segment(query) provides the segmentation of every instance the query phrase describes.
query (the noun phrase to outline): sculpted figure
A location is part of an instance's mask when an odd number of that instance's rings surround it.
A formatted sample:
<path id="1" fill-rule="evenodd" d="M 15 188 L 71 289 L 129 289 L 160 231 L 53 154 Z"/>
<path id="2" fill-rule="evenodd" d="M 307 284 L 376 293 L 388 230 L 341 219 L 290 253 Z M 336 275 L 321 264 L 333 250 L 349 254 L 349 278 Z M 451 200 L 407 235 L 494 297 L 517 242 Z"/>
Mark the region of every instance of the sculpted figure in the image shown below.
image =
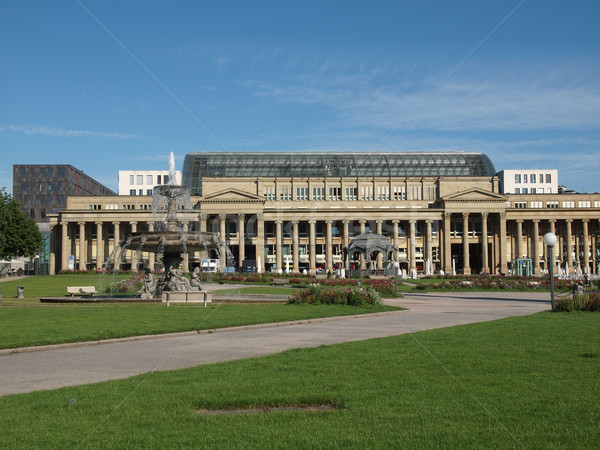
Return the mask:
<path id="1" fill-rule="evenodd" d="M 191 280 L 190 284 L 193 290 L 201 290 L 201 285 L 199 279 L 199 275 L 200 271 L 199 267 L 195 267 L 191 275 Z"/>
<path id="2" fill-rule="evenodd" d="M 145 274 L 143 280 L 143 284 L 140 293 L 141 299 L 149 299 L 155 297 L 155 293 L 157 282 L 156 278 L 148 268 L 145 268 Z"/>

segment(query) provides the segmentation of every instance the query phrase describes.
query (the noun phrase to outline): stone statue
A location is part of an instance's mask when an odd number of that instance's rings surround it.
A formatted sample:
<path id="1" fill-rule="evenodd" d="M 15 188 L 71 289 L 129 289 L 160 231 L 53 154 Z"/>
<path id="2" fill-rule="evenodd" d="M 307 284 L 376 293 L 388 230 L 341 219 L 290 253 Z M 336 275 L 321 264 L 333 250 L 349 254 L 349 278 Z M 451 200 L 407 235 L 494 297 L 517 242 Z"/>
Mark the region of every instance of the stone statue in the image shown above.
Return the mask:
<path id="1" fill-rule="evenodd" d="M 199 275 L 200 271 L 199 267 L 195 267 L 191 275 L 191 280 L 190 284 L 192 288 L 192 289 L 201 291 L 201 285 L 199 279 Z"/>
<path id="2" fill-rule="evenodd" d="M 191 291 L 192 289 L 189 280 L 183 276 L 183 271 L 172 267 L 167 276 L 167 290 L 172 291 Z"/>
<path id="3" fill-rule="evenodd" d="M 157 281 L 155 277 L 150 270 L 151 269 L 145 268 L 145 274 L 143 278 L 143 284 L 140 293 L 141 299 L 147 299 L 154 298 L 156 289 Z"/>

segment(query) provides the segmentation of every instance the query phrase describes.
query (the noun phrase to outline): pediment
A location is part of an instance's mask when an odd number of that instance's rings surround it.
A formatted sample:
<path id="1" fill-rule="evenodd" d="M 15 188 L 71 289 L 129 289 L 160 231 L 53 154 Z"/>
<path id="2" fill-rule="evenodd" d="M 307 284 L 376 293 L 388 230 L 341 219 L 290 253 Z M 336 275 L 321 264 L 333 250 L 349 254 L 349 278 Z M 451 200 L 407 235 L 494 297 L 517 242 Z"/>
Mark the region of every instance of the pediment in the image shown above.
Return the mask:
<path id="1" fill-rule="evenodd" d="M 477 188 L 473 188 L 467 190 L 458 192 L 445 197 L 441 198 L 442 201 L 447 202 L 504 202 L 508 199 L 506 196 L 481 189 Z"/>
<path id="2" fill-rule="evenodd" d="M 264 198 L 263 198 L 252 193 L 232 188 L 228 188 L 220 191 L 208 194 L 202 197 L 202 201 L 221 202 L 264 202 Z"/>

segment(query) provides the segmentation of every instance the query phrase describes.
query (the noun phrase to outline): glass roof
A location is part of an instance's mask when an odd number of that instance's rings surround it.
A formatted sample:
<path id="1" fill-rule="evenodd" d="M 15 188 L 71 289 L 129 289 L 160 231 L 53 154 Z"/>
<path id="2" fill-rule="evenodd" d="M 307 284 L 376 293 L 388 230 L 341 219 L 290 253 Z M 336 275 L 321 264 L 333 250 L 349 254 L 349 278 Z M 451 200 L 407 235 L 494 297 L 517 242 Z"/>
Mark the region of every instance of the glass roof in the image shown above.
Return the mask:
<path id="1" fill-rule="evenodd" d="M 183 185 L 190 186 L 192 195 L 201 195 L 201 181 L 203 177 L 299 177 L 410 177 L 467 176 L 493 176 L 496 172 L 491 160 L 484 154 L 463 152 L 380 152 L 374 153 L 362 152 L 206 152 L 187 154 L 184 161 L 183 172 Z"/>

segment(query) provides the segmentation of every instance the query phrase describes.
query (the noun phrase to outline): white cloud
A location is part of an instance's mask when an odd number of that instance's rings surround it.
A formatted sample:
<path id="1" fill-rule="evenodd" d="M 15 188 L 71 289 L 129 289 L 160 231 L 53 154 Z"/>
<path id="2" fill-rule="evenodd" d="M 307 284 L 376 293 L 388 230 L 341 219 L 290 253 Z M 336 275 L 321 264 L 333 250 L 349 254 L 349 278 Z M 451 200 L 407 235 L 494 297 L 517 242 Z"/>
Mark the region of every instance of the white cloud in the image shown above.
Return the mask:
<path id="1" fill-rule="evenodd" d="M 127 133 L 113 132 L 100 132 L 85 130 L 68 130 L 60 128 L 56 128 L 47 126 L 19 125 L 7 124 L 0 124 L 0 132 L 9 131 L 23 133 L 27 135 L 37 135 L 53 137 L 84 138 L 96 137 L 118 139 L 136 139 L 143 138 L 145 137 Z"/>
<path id="2" fill-rule="evenodd" d="M 326 107 L 337 112 L 342 125 L 349 127 L 364 126 L 387 129 L 463 131 L 577 129 L 582 130 L 597 129 L 600 122 L 600 89 L 597 83 L 598 70 L 572 66 L 560 67 L 552 70 L 542 67 L 533 69 L 526 64 L 502 65 L 501 71 L 471 69 L 465 77 L 452 76 L 445 84 L 439 84 L 445 75 L 418 77 L 408 68 L 407 74 L 387 77 L 379 68 L 367 73 L 328 75 L 327 63 L 317 75 L 297 76 L 285 82 L 266 81 L 251 83 L 255 90 L 256 95 L 281 102 Z"/>

